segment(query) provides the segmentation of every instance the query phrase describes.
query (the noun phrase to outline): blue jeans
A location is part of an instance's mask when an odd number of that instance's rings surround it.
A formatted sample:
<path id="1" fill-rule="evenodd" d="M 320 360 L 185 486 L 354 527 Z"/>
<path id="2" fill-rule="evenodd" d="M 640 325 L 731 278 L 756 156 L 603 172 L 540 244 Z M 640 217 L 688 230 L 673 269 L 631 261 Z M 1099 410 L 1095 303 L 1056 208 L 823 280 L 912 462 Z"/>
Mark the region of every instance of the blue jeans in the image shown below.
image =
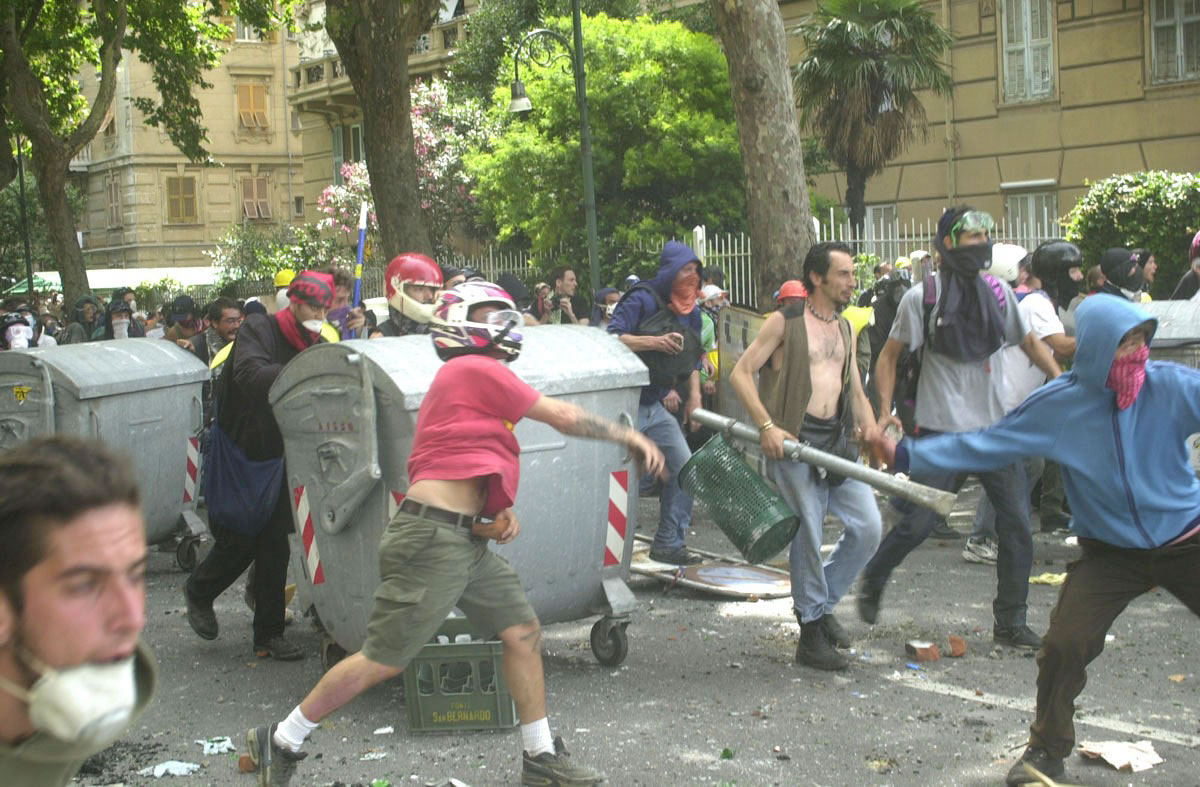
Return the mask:
<path id="1" fill-rule="evenodd" d="M 998 627 L 1025 625 L 1029 578 L 1033 556 L 1028 489 L 1022 464 L 1017 463 L 1000 469 L 977 474 L 989 499 L 996 508 L 997 548 L 997 592 L 993 604 L 994 623 Z M 892 572 L 912 550 L 921 544 L 933 529 L 940 516 L 924 506 L 912 505 L 897 524 L 884 538 L 879 548 L 864 570 L 863 580 L 870 588 L 882 590 Z M 943 472 L 912 476 L 912 480 L 943 490 L 957 493 L 967 478 L 967 473 Z"/>
<path id="2" fill-rule="evenodd" d="M 652 550 L 658 552 L 673 552 L 684 547 L 687 531 L 690 525 L 693 502 L 693 497 L 679 487 L 679 473 L 691 455 L 679 422 L 659 402 L 646 405 L 639 405 L 637 429 L 657 445 L 664 455 L 670 477 L 663 481 L 660 499 L 660 515 L 658 527 L 652 543 Z"/>
<path id="3" fill-rule="evenodd" d="M 995 508 L 987 494 L 983 494 L 980 498 L 976 511 L 973 528 L 970 538 L 974 540 L 988 539 L 993 542 L 997 541 L 996 526 L 996 515 Z M 1028 500 L 1033 487 L 1042 475 L 1045 461 L 1040 457 L 1029 457 L 1024 460 L 1024 465 L 1026 485 L 1026 500 Z"/>
<path id="4" fill-rule="evenodd" d="M 848 479 L 834 487 L 819 478 L 816 469 L 808 464 L 787 460 L 769 462 L 768 471 L 784 499 L 797 516 L 800 526 L 791 544 L 789 556 L 791 585 L 794 607 L 801 621 L 807 623 L 818 619 L 831 612 L 879 546 L 882 526 L 880 514 L 871 488 L 858 480 Z M 823 562 L 820 550 L 823 538 L 823 524 L 827 511 L 842 521 L 844 529 L 828 559 Z"/>

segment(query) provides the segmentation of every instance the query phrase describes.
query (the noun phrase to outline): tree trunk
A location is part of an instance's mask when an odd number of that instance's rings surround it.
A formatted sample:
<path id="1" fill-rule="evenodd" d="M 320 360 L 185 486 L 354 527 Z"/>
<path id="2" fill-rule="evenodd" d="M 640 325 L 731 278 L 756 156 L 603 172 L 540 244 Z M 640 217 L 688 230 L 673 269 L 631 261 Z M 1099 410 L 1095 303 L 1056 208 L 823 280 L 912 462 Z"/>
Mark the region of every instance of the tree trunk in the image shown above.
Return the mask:
<path id="1" fill-rule="evenodd" d="M 421 211 L 411 115 L 410 87 L 407 60 L 411 43 L 432 24 L 440 0 L 328 0 L 326 25 L 356 94 L 363 116 L 364 142 L 374 204 L 383 248 L 376 251 L 376 258 L 385 261 L 399 253 L 411 251 L 433 254 L 433 248 Z"/>
<path id="2" fill-rule="evenodd" d="M 863 233 L 865 220 L 865 187 L 868 177 L 865 170 L 857 167 L 849 166 L 846 170 L 846 202 L 849 219 L 854 239 L 860 242 L 864 237 Z"/>
<path id="3" fill-rule="evenodd" d="M 43 146 L 34 146 L 32 156 L 32 168 L 37 178 L 39 198 L 43 211 L 47 234 L 53 250 L 61 280 L 63 294 L 64 316 L 70 316 L 70 308 L 78 298 L 91 292 L 82 251 L 78 243 L 75 219 L 68 200 L 66 176 L 69 168 L 70 159 L 60 146 Z"/>
<path id="4" fill-rule="evenodd" d="M 769 303 L 772 292 L 786 279 L 800 278 L 803 258 L 815 240 L 804 170 L 801 139 L 788 60 L 787 42 L 783 20 L 777 0 L 712 0 L 717 24 L 728 62 L 731 90 L 746 181 L 748 219 L 760 307 Z"/>

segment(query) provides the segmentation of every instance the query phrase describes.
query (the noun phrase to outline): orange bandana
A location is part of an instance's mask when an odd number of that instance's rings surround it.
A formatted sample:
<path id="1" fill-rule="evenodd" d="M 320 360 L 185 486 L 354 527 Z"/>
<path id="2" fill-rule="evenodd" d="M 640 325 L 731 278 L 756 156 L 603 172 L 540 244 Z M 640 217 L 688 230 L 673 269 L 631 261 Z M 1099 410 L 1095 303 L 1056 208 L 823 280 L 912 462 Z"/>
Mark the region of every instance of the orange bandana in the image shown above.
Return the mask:
<path id="1" fill-rule="evenodd" d="M 673 284 L 670 299 L 670 310 L 679 315 L 685 315 L 690 313 L 696 308 L 700 282 L 699 272 L 693 269 L 690 273 L 682 273 L 677 276 Z"/>

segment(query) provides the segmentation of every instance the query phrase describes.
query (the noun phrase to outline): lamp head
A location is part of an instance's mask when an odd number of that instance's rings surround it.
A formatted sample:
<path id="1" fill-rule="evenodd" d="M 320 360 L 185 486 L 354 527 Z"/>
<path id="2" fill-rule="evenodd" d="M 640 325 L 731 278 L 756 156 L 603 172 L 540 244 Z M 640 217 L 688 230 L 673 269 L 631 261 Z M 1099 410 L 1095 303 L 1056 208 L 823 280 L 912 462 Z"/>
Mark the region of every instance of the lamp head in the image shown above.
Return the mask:
<path id="1" fill-rule="evenodd" d="M 511 100 L 509 108 L 510 113 L 519 114 L 523 114 L 532 111 L 532 104 L 526 93 L 524 84 L 521 80 L 516 79 L 512 82 L 511 89 Z"/>

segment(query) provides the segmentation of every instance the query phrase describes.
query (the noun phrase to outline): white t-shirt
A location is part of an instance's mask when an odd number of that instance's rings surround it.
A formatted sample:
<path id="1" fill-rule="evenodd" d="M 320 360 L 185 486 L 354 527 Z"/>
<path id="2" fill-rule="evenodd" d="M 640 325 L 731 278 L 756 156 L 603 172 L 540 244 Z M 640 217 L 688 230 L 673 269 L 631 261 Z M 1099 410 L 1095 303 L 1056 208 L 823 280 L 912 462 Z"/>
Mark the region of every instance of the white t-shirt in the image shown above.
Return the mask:
<path id="1" fill-rule="evenodd" d="M 1000 365 L 1002 374 L 998 377 L 1000 401 L 1006 413 L 1016 407 L 1035 390 L 1046 382 L 1046 374 L 1034 365 L 1020 347 L 1005 347 L 1000 352 Z M 1064 325 L 1049 297 L 1041 290 L 1030 293 L 1019 302 L 1018 311 L 1028 324 L 1029 328 L 1039 340 L 1052 335 L 1065 333 Z"/>
<path id="2" fill-rule="evenodd" d="M 962 432 L 985 428 L 1001 418 L 1005 412 L 1000 401 L 998 385 L 994 384 L 998 360 L 1004 348 L 983 360 L 970 362 L 961 362 L 927 348 L 923 355 L 917 394 L 915 418 L 920 428 L 946 432 Z M 925 337 L 923 291 L 923 281 L 912 286 L 902 298 L 889 336 L 914 352 L 924 344 Z M 1004 316 L 1005 347 L 1019 344 L 1029 330 L 1019 310 L 1015 295 L 1007 284 L 1000 282 L 1005 299 Z M 934 279 L 939 297 L 941 289 L 941 276 Z M 934 306 L 932 320 L 936 323 L 938 307 Z"/>

